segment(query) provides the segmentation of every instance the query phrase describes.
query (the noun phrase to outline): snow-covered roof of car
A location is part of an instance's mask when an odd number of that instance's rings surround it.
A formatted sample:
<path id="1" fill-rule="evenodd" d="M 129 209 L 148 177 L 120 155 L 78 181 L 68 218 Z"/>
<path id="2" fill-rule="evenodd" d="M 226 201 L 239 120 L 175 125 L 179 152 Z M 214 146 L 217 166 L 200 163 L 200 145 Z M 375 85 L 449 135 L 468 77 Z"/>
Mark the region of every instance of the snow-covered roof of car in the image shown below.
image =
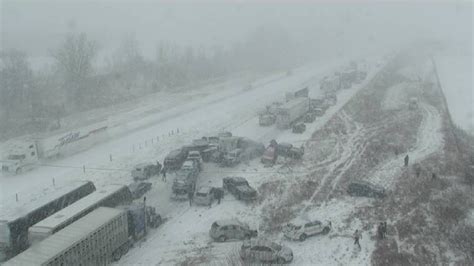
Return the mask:
<path id="1" fill-rule="evenodd" d="M 238 225 L 248 227 L 248 225 L 236 219 L 225 219 L 221 220 L 218 220 L 214 222 L 220 226 L 233 225 Z"/>
<path id="2" fill-rule="evenodd" d="M 206 194 L 210 192 L 212 189 L 212 187 L 208 186 L 201 186 L 197 191 L 197 193 L 206 193 Z"/>

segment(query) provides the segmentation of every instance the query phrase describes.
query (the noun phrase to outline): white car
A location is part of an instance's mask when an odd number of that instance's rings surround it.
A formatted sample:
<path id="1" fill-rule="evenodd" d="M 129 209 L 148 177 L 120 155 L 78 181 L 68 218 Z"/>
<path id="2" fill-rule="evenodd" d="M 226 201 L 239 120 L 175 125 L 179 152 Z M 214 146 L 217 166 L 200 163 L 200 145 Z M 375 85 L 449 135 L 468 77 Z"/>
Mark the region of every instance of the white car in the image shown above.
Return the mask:
<path id="1" fill-rule="evenodd" d="M 279 264 L 290 263 L 293 259 L 293 253 L 291 249 L 285 246 L 263 239 L 258 239 L 248 240 L 244 241 L 242 245 L 239 253 L 242 260 L 250 262 L 271 263 L 275 263 Z"/>
<path id="2" fill-rule="evenodd" d="M 293 240 L 297 240 L 304 241 L 308 237 L 320 234 L 328 234 L 331 229 L 331 224 L 329 223 L 325 225 L 321 222 L 317 220 L 312 221 L 301 224 L 296 224 L 290 223 L 285 226 L 283 230 L 284 236 L 289 239 Z"/>
<path id="3" fill-rule="evenodd" d="M 199 188 L 195 194 L 193 201 L 198 205 L 202 205 L 209 206 L 211 205 L 214 199 L 214 197 L 213 188 L 209 186 L 203 186 Z"/>

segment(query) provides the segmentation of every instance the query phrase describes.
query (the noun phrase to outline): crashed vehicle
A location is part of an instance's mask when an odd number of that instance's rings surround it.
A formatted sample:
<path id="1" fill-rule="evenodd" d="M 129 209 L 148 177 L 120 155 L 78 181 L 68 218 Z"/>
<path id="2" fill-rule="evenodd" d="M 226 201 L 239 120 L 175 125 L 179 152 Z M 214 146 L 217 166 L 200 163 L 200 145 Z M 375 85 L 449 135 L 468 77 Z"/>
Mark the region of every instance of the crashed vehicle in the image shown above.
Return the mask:
<path id="1" fill-rule="evenodd" d="M 235 149 L 225 154 L 224 155 L 220 163 L 220 166 L 223 167 L 231 167 L 236 165 L 240 163 L 241 161 L 241 159 L 242 149 Z"/>
<path id="2" fill-rule="evenodd" d="M 363 197 L 382 198 L 386 196 L 385 190 L 383 187 L 375 185 L 365 181 L 354 181 L 349 184 L 347 191 L 349 195 L 354 196 Z"/>
<path id="3" fill-rule="evenodd" d="M 250 229 L 249 225 L 240 221 L 235 219 L 229 220 L 218 220 L 213 223 L 209 232 L 211 238 L 216 241 L 223 242 L 230 240 L 236 240 L 234 239 L 240 240 L 249 239 L 258 235 L 258 231 L 256 230 Z"/>
<path id="4" fill-rule="evenodd" d="M 270 126 L 274 124 L 276 120 L 276 116 L 272 114 L 266 113 L 264 114 L 260 114 L 259 117 L 259 125 L 262 126 Z"/>
<path id="5" fill-rule="evenodd" d="M 296 123 L 292 128 L 292 132 L 295 133 L 301 134 L 302 133 L 306 130 L 306 125 L 303 123 Z"/>
<path id="6" fill-rule="evenodd" d="M 157 164 L 142 163 L 137 165 L 136 165 L 131 172 L 132 177 L 135 181 L 148 179 L 152 176 L 158 175 L 160 173 L 161 169 L 161 165 Z"/>
<path id="7" fill-rule="evenodd" d="M 198 205 L 201 205 L 210 206 L 212 203 L 214 199 L 214 188 L 213 188 L 209 186 L 202 186 L 197 190 L 195 195 L 192 201 Z"/>
<path id="8" fill-rule="evenodd" d="M 172 193 L 171 198 L 174 199 L 180 200 L 187 199 L 189 194 L 194 193 L 196 185 L 197 175 L 193 174 L 193 172 L 187 171 L 178 171 L 174 180 L 173 179 L 172 189 Z"/>
<path id="9" fill-rule="evenodd" d="M 263 239 L 253 239 L 244 241 L 239 252 L 241 259 L 245 261 L 249 261 L 264 263 L 275 263 L 279 264 L 290 263 L 293 259 L 293 253 L 291 249 L 285 246 Z"/>
<path id="10" fill-rule="evenodd" d="M 196 162 L 199 170 L 203 169 L 202 168 L 203 162 L 203 160 L 199 151 L 190 151 L 188 154 L 186 161 L 191 160 Z"/>
<path id="11" fill-rule="evenodd" d="M 176 170 L 180 169 L 183 163 L 186 159 L 188 154 L 187 150 L 181 148 L 181 149 L 174 150 L 172 151 L 165 157 L 164 162 L 164 168 L 168 170 Z"/>
<path id="12" fill-rule="evenodd" d="M 245 178 L 241 177 L 226 177 L 224 178 L 223 179 L 223 188 L 228 191 L 232 194 L 239 200 L 247 201 L 251 201 L 256 200 L 257 196 L 257 191 L 249 185 L 248 181 Z"/>
<path id="13" fill-rule="evenodd" d="M 289 239 L 293 240 L 297 240 L 304 241 L 308 237 L 317 235 L 322 234 L 327 234 L 330 232 L 331 228 L 330 224 L 325 225 L 321 222 L 317 220 L 312 221 L 301 224 L 288 223 L 283 229 L 284 236 Z"/>

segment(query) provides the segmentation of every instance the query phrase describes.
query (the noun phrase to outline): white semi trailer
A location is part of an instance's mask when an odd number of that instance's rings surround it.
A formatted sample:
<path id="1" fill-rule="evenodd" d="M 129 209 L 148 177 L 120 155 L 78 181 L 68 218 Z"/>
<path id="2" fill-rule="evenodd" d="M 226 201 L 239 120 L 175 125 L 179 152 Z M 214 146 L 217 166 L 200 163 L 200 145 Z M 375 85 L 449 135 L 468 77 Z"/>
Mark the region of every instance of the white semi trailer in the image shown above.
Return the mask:
<path id="1" fill-rule="evenodd" d="M 24 171 L 34 168 L 40 160 L 52 159 L 73 154 L 91 147 L 98 142 L 104 141 L 107 137 L 107 122 L 89 125 L 79 129 L 66 132 L 57 133 L 52 136 L 29 136 L 11 140 L 4 145 L 3 158 L 0 158 L 2 163 L 2 172 L 12 174 L 18 174 Z"/>
<path id="2" fill-rule="evenodd" d="M 309 111 L 309 98 L 305 97 L 297 97 L 292 99 L 284 104 L 278 108 L 277 112 L 276 123 L 277 128 L 281 129 L 285 129 L 290 128 L 291 124 L 300 118 Z"/>
<path id="3" fill-rule="evenodd" d="M 49 265 L 53 266 L 68 265 L 106 265 L 120 258 L 122 254 L 128 251 L 129 243 L 128 220 L 126 211 L 122 210 L 105 207 L 100 207 L 62 230 L 40 242 L 5 263 L 4 266 L 17 265 Z"/>

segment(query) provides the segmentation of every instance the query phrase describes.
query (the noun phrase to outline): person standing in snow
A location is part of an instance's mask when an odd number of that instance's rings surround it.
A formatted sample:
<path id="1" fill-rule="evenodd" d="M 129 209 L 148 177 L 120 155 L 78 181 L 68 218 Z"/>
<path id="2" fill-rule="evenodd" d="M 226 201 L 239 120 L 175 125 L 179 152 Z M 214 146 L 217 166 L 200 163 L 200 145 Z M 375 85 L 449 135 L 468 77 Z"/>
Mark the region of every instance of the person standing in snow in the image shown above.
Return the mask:
<path id="1" fill-rule="evenodd" d="M 188 192 L 189 204 L 191 206 L 192 206 L 193 198 L 193 193 L 191 190 Z"/>
<path id="2" fill-rule="evenodd" d="M 356 229 L 356 230 L 353 237 L 354 239 L 354 245 L 357 244 L 360 250 L 361 248 L 359 241 L 362 237 L 358 229 Z"/>
<path id="3" fill-rule="evenodd" d="M 409 163 L 409 155 L 407 154 L 404 159 L 404 166 L 407 167 Z"/>
<path id="4" fill-rule="evenodd" d="M 377 233 L 380 239 L 383 239 L 384 238 L 383 231 L 383 222 L 380 222 L 377 227 Z"/>
<path id="5" fill-rule="evenodd" d="M 166 169 L 167 168 L 163 167 L 162 172 L 162 181 L 165 182 L 166 182 Z"/>
<path id="6" fill-rule="evenodd" d="M 415 167 L 415 173 L 417 178 L 420 176 L 421 172 L 421 166 L 418 164 L 416 164 Z"/>

